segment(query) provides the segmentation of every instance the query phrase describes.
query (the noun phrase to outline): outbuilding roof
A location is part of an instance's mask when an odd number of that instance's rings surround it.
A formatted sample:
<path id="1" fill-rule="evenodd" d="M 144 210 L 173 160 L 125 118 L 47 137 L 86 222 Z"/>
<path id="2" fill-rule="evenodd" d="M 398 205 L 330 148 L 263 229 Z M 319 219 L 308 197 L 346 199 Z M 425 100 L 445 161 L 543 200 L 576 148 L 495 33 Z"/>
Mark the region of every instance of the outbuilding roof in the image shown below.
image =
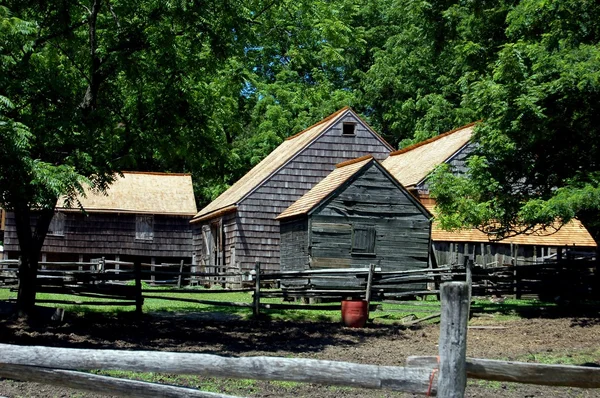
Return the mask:
<path id="1" fill-rule="evenodd" d="M 205 207 L 196 214 L 192 221 L 194 222 L 211 218 L 212 213 L 216 213 L 225 208 L 230 208 L 236 205 L 282 167 L 286 164 L 324 133 L 335 123 L 349 113 L 360 119 L 358 115 L 349 107 L 344 107 L 326 118 L 300 132 L 288 138 L 275 149 L 264 159 L 241 178 L 226 191 Z M 372 131 L 385 145 L 391 148 L 382 138 Z"/>
<path id="2" fill-rule="evenodd" d="M 596 243 L 590 234 L 578 219 L 573 219 L 561 227 L 557 230 L 552 228 L 545 230 L 538 230 L 531 234 L 522 234 L 506 238 L 501 240 L 497 243 L 527 245 L 556 246 L 597 247 Z M 476 229 L 466 229 L 454 231 L 447 231 L 442 229 L 437 221 L 434 219 L 432 231 L 432 240 L 437 241 L 460 242 L 490 242 L 488 235 Z M 433 214 L 434 210 L 434 204 L 427 204 L 426 206 Z"/>
<path id="3" fill-rule="evenodd" d="M 389 157 L 382 162 L 385 168 L 404 186 L 408 188 L 415 186 L 423 180 L 439 165 L 445 162 L 466 145 L 471 139 L 475 123 L 472 123 L 424 141 L 391 153 Z"/>
<path id="4" fill-rule="evenodd" d="M 191 174 L 158 173 L 154 172 L 123 172 L 123 177 L 117 177 L 104 194 L 86 188 L 86 196 L 78 198 L 83 208 L 89 212 L 126 213 L 133 213 L 193 216 L 197 212 L 192 184 Z M 62 202 L 57 206 L 67 210 Z"/>
<path id="5" fill-rule="evenodd" d="M 404 190 L 400 183 L 375 159 L 370 154 L 359 158 L 350 160 L 337 164 L 335 169 L 309 191 L 275 218 L 279 220 L 307 214 L 333 195 L 340 187 L 359 172 L 373 163 L 386 175 L 403 190 Z M 424 213 L 431 217 L 428 210 L 417 200 L 409 193 L 405 191 L 408 198 L 416 204 L 421 210 Z"/>

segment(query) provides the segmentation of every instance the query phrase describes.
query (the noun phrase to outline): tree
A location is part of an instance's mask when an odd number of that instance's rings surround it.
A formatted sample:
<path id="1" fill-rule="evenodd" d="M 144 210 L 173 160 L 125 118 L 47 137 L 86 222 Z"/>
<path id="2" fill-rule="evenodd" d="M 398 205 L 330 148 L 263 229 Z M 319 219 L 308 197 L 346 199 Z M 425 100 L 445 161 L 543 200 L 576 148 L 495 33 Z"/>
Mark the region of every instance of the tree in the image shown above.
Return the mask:
<path id="1" fill-rule="evenodd" d="M 527 233 L 539 228 L 557 228 L 574 217 L 579 217 L 595 238 L 599 241 L 600 173 L 598 138 L 600 134 L 598 105 L 600 100 L 600 7 L 595 1 L 558 1 L 544 2 L 523 0 L 506 15 L 506 43 L 499 47 L 485 75 L 470 84 L 462 105 L 472 108 L 483 121 L 475 132 L 479 146 L 471 162 L 469 175 L 456 177 L 441 170 L 435 176 L 432 190 L 437 199 L 443 225 L 449 228 L 464 226 L 479 227 L 497 238 L 517 233 Z"/>
<path id="2" fill-rule="evenodd" d="M 150 169 L 181 164 L 190 146 L 209 158 L 216 152 L 210 144 L 219 141 L 207 120 L 214 105 L 205 111 L 203 105 L 214 103 L 211 91 L 205 90 L 229 55 L 242 52 L 245 21 L 252 17 L 250 10 L 236 2 L 203 4 L 182 2 L 104 0 L 43 2 L 31 1 L 7 1 L 0 9 L 0 136 L 3 155 L 0 161 L 0 206 L 14 212 L 21 251 L 19 279 L 18 306 L 21 313 L 30 313 L 35 302 L 35 283 L 39 254 L 58 199 L 73 203 L 86 184 L 103 192 L 117 172 L 130 167 Z"/>

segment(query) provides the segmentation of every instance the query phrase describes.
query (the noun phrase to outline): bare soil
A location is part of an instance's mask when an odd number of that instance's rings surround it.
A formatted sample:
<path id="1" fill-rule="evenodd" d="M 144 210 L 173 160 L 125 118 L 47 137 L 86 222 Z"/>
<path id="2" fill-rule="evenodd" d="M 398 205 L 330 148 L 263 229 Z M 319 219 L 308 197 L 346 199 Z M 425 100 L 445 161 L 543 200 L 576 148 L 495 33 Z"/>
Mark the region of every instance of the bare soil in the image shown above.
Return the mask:
<path id="1" fill-rule="evenodd" d="M 397 325 L 371 325 L 362 329 L 350 329 L 334 323 L 247 321 L 228 316 L 176 316 L 164 314 L 145 315 L 140 319 L 134 319 L 131 314 L 110 315 L 89 315 L 83 316 L 67 316 L 61 325 L 31 325 L 8 319 L 0 320 L 0 342 L 23 345 L 37 345 L 79 348 L 180 351 L 235 356 L 251 356 L 260 355 L 310 358 L 347 361 L 383 365 L 403 365 L 408 355 L 436 355 L 439 335 L 439 325 L 428 325 L 407 329 Z M 520 360 L 534 362 L 543 357 L 566 358 L 578 358 L 580 354 L 593 353 L 581 365 L 600 366 L 600 358 L 594 356 L 600 351 L 600 318 L 579 317 L 535 318 L 499 321 L 496 317 L 473 318 L 470 324 L 504 326 L 506 329 L 470 329 L 468 335 L 468 356 L 495 359 Z M 215 380 L 213 385 L 223 393 L 253 397 L 404 397 L 409 395 L 392 392 L 334 387 L 311 384 L 264 382 L 239 383 Z M 600 397 L 600 390 L 549 387 L 508 383 L 468 381 L 467 397 Z M 76 397 L 99 398 L 105 396 L 40 384 L 0 379 L 0 397 Z"/>

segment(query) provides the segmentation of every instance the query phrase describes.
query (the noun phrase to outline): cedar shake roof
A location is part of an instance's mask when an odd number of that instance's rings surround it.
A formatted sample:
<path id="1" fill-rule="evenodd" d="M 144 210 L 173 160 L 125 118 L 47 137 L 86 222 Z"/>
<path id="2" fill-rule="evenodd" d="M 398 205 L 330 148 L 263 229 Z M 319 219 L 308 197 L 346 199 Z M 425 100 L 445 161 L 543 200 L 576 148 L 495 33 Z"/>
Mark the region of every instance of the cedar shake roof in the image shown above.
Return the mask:
<path id="1" fill-rule="evenodd" d="M 526 234 L 518 235 L 501 240 L 497 243 L 527 245 L 558 246 L 597 247 L 596 243 L 587 230 L 578 219 L 572 219 L 570 222 L 564 225 L 556 232 L 552 228 L 545 231 L 539 231 L 532 234 Z M 489 242 L 488 235 L 476 229 L 469 229 L 454 231 L 446 231 L 441 228 L 438 222 L 434 220 L 432 230 L 432 240 L 437 241 L 460 242 Z M 433 213 L 435 205 L 431 204 L 424 205 Z"/>
<path id="2" fill-rule="evenodd" d="M 212 218 L 212 214 L 218 212 L 222 209 L 237 205 L 243 199 L 258 187 L 266 180 L 322 135 L 326 130 L 349 112 L 362 121 L 354 112 L 350 107 L 344 107 L 326 118 L 311 126 L 301 132 L 289 137 L 276 148 L 265 158 L 228 189 L 204 208 L 198 212 L 192 220 L 194 222 L 207 219 Z M 386 145 L 391 148 L 383 139 L 377 135 L 378 138 Z"/>
<path id="3" fill-rule="evenodd" d="M 122 213 L 134 213 L 193 216 L 197 211 L 193 189 L 191 174 L 179 174 L 144 172 L 123 172 L 123 177 L 117 176 L 116 180 L 111 184 L 105 193 L 96 192 L 86 187 L 86 197 L 77 197 L 83 208 L 89 212 Z M 78 210 L 74 208 L 68 209 L 64 210 Z"/>
<path id="4" fill-rule="evenodd" d="M 400 183 L 406 187 L 411 187 L 416 185 L 424 179 L 439 165 L 445 162 L 468 143 L 472 136 L 475 123 L 467 125 L 424 141 L 391 153 L 389 157 L 382 162 L 387 169 Z"/>
<path id="5" fill-rule="evenodd" d="M 331 173 L 322 180 L 303 196 L 280 214 L 276 219 L 282 219 L 305 214 L 309 212 L 320 203 L 345 182 L 372 161 L 376 161 L 370 156 L 366 156 L 360 158 L 340 163 L 336 167 Z"/>

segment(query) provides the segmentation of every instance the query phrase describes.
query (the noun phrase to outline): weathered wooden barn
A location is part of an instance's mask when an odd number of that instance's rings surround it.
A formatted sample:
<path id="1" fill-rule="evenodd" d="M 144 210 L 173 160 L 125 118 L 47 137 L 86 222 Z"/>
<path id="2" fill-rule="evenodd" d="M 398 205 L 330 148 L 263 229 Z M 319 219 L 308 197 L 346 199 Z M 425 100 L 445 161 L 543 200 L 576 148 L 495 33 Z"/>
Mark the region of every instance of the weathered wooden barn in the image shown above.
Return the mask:
<path id="1" fill-rule="evenodd" d="M 478 264 L 525 264 L 561 255 L 561 251 L 567 247 L 572 251 L 586 251 L 592 253 L 597 245 L 589 233 L 581 223 L 576 219 L 556 230 L 550 229 L 527 235 L 521 235 L 495 242 L 490 242 L 486 234 L 474 229 L 449 232 L 442 230 L 436 222 L 433 223 L 432 238 L 435 259 L 438 265 L 464 264 L 464 256 L 469 256 Z M 435 202 L 429 195 L 429 188 L 427 180 L 430 174 L 439 164 L 448 163 L 456 173 L 464 173 L 467 167 L 466 160 L 476 144 L 472 140 L 474 124 L 470 124 L 427 140 L 391 153 L 383 162 L 384 167 L 433 213 Z"/>
<path id="2" fill-rule="evenodd" d="M 332 268 L 368 268 L 370 264 L 374 264 L 383 271 L 427 268 L 430 249 L 431 219 L 433 215 L 415 198 L 374 158 L 367 156 L 338 164 L 335 170 L 277 217 L 281 226 L 281 270 L 297 270 Z"/>
<path id="3" fill-rule="evenodd" d="M 280 242 L 279 222 L 274 218 L 283 211 L 331 172 L 337 163 L 369 154 L 379 159 L 387 157 L 392 147 L 376 133 L 350 108 L 344 108 L 286 140 L 262 161 L 226 191 L 199 212 L 192 221 L 194 228 L 194 246 L 198 264 L 223 268 L 248 270 L 254 268 L 255 261 L 259 261 L 264 269 L 279 270 Z"/>
<path id="4" fill-rule="evenodd" d="M 137 172 L 124 172 L 122 177 L 118 177 L 105 194 L 89 191 L 79 200 L 85 212 L 77 208 L 57 207 L 56 211 L 42 249 L 42 261 L 87 261 L 91 259 L 104 257 L 111 260 L 130 261 L 139 260 L 147 263 L 178 262 L 183 259 L 189 264 L 192 260 L 193 255 L 191 226 L 189 222 L 197 210 L 192 185 L 191 175 L 187 174 L 176 174 Z M 10 259 L 18 258 L 19 247 L 16 232 L 14 215 L 7 211 L 5 237 L 5 258 Z"/>

